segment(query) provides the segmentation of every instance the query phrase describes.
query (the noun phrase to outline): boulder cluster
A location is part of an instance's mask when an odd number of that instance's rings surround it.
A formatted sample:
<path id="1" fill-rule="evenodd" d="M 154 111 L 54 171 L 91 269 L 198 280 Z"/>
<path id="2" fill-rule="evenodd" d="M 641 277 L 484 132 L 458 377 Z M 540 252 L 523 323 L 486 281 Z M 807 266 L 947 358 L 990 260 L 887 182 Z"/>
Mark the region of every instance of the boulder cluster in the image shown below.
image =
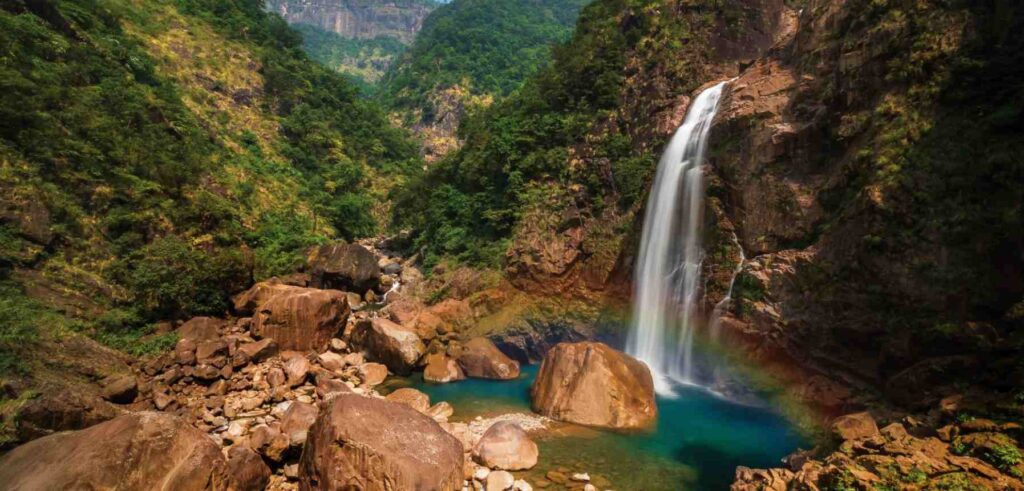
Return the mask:
<path id="1" fill-rule="evenodd" d="M 831 424 L 831 450 L 820 449 L 796 453 L 785 459 L 786 468 L 764 469 L 737 468 L 732 491 L 811 489 L 941 489 L 972 490 L 977 489 L 1024 490 L 1024 461 L 1016 444 L 1023 430 L 1017 423 L 997 423 L 989 419 L 967 417 L 961 407 L 961 395 L 945 399 L 922 420 L 910 415 L 900 417 L 884 416 L 887 425 L 879 425 L 874 416 L 866 411 L 837 417 Z"/>
<path id="2" fill-rule="evenodd" d="M 178 340 L 173 350 L 136 364 L 134 374 L 103 380 L 101 396 L 127 410 L 123 415 L 78 432 L 60 433 L 31 442 L 4 456 L 2 482 L 23 483 L 25 488 L 56 489 L 71 483 L 87 483 L 98 489 L 117 482 L 122 489 L 484 489 L 531 489 L 525 481 L 513 479 L 499 487 L 499 472 L 528 469 L 537 463 L 537 447 L 519 426 L 501 423 L 481 436 L 464 424 L 447 422 L 454 410 L 447 402 L 432 403 L 426 393 L 408 387 L 388 392 L 380 386 L 388 376 L 424 370 L 426 379 L 439 384 L 473 377 L 508 379 L 519 377 L 519 363 L 507 357 L 486 337 L 463 339 L 459 333 L 473 315 L 466 301 L 447 300 L 429 307 L 411 295 L 401 296 L 400 286 L 413 286 L 421 277 L 415 268 L 358 244 L 332 244 L 312 251 L 305 272 L 261 282 L 234 297 L 231 317 L 196 317 L 176 327 Z M 483 470 L 496 472 L 494 479 L 475 479 Z M 109 458 L 127 452 L 131 459 Z M 76 460 L 76 465 L 62 466 L 66 460 Z M 61 472 L 49 471 L 51 465 L 61 467 Z"/>

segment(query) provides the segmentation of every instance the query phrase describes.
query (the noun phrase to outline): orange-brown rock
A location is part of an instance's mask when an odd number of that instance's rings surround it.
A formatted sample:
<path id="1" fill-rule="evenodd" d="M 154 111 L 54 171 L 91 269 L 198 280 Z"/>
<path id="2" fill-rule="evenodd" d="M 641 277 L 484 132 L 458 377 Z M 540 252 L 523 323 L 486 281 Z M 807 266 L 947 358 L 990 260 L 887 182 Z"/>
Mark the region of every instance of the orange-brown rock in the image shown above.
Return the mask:
<path id="1" fill-rule="evenodd" d="M 351 342 L 354 347 L 366 351 L 370 358 L 374 359 L 387 366 L 389 370 L 397 374 L 406 375 L 410 373 L 427 349 L 415 331 L 384 318 L 374 318 L 361 321 L 357 324 L 351 335 Z"/>
<path id="2" fill-rule="evenodd" d="M 301 490 L 339 490 L 346 489 L 381 490 L 426 490 L 449 491 L 461 489 L 463 480 L 463 455 L 461 443 L 430 418 L 407 406 L 379 399 L 350 394 L 339 394 L 329 402 L 311 429 L 299 463 L 299 484 Z"/>
<path id="3" fill-rule="evenodd" d="M 430 407 L 430 399 L 428 395 L 416 389 L 410 388 L 400 388 L 387 395 L 386 399 L 390 401 L 406 405 L 416 410 L 421 413 L 426 413 Z"/>
<path id="4" fill-rule="evenodd" d="M 459 348 L 455 354 L 456 360 L 467 377 L 506 380 L 518 378 L 520 372 L 519 362 L 513 360 L 500 351 L 490 339 L 483 337 L 478 337 L 472 339 Z"/>
<path id="5" fill-rule="evenodd" d="M 207 317 L 194 317 L 180 326 L 177 330 L 178 337 L 181 339 L 187 339 L 198 343 L 213 340 L 219 337 L 219 331 L 226 325 L 226 321 L 217 318 Z"/>
<path id="6" fill-rule="evenodd" d="M 633 429 L 647 427 L 656 421 L 657 413 L 652 376 L 646 365 L 628 355 L 597 342 L 559 343 L 545 356 L 531 391 L 533 409 L 539 413 L 558 420 L 599 427 Z"/>
<path id="7" fill-rule="evenodd" d="M 831 430 L 834 437 L 840 441 L 868 438 L 878 434 L 879 430 L 873 417 L 867 411 L 841 416 L 834 421 L 831 426 Z"/>
<path id="8" fill-rule="evenodd" d="M 537 464 L 539 453 L 538 446 L 533 442 L 522 428 L 513 422 L 502 421 L 493 424 L 484 433 L 474 448 L 473 457 L 480 463 L 492 469 L 497 469 L 513 471 L 530 469 Z"/>
<path id="9" fill-rule="evenodd" d="M 122 416 L 80 431 L 60 433 L 38 439 L 16 448 L 0 459 L 0 482 L 7 489 L 108 489 L 148 491 L 154 489 L 222 490 L 231 484 L 227 464 L 217 445 L 204 433 L 178 418 L 165 413 L 141 412 Z"/>
<path id="10" fill-rule="evenodd" d="M 288 437 L 290 445 L 295 446 L 300 446 L 305 443 L 309 429 L 315 421 L 319 412 L 316 406 L 310 404 L 297 401 L 292 401 L 287 409 L 281 417 L 281 424 L 280 431 Z"/>
<path id="11" fill-rule="evenodd" d="M 261 491 L 265 489 L 271 477 L 271 469 L 256 452 L 247 447 L 235 445 L 228 452 L 228 467 L 237 491 Z"/>
<path id="12" fill-rule="evenodd" d="M 283 293 L 293 291 L 298 287 L 286 284 L 277 278 L 270 278 L 272 279 L 257 283 L 249 289 L 233 297 L 234 311 L 240 315 L 251 315 L 255 313 L 258 307 L 267 301 L 276 296 Z"/>
<path id="13" fill-rule="evenodd" d="M 350 312 L 346 295 L 342 292 L 334 290 L 321 290 L 308 288 L 290 287 L 291 289 L 274 296 L 259 306 L 253 318 L 252 332 L 262 338 L 273 338 L 281 350 L 325 350 L 331 340 L 344 326 Z"/>
<path id="14" fill-rule="evenodd" d="M 423 375 L 425 381 L 435 383 L 447 383 L 466 379 L 464 372 L 455 360 L 443 353 L 435 353 L 426 356 L 426 364 Z"/>

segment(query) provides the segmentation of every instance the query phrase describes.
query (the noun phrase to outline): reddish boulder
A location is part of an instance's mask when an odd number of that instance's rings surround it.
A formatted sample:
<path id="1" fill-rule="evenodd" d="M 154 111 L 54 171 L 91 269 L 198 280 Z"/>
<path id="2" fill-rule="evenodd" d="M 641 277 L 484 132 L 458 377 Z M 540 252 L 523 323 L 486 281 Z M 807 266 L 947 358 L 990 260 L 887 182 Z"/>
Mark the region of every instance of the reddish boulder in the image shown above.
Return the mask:
<path id="1" fill-rule="evenodd" d="M 299 484 L 301 490 L 335 490 L 352 489 L 383 490 L 387 489 L 453 491 L 461 489 L 463 481 L 463 455 L 461 443 L 432 420 L 407 406 L 379 399 L 350 394 L 341 394 L 330 400 L 311 429 L 299 463 Z"/>
<path id="2" fill-rule="evenodd" d="M 382 318 L 374 318 L 369 320 L 360 321 L 352 332 L 351 339 L 353 345 L 359 349 L 366 351 L 370 357 L 386 365 L 392 372 L 402 375 L 408 375 L 417 364 L 419 360 L 425 352 L 426 348 L 415 331 L 386 319 Z"/>
<path id="3" fill-rule="evenodd" d="M 840 441 L 853 440 L 875 436 L 880 432 L 875 421 L 869 413 L 865 412 L 861 412 L 838 417 L 834 420 L 831 426 L 831 430 L 834 437 Z"/>
<path id="4" fill-rule="evenodd" d="M 281 417 L 281 432 L 288 437 L 291 446 L 300 446 L 304 444 L 307 438 L 307 432 L 310 427 L 315 421 L 319 411 L 315 405 L 296 401 L 293 401 Z"/>
<path id="5" fill-rule="evenodd" d="M 0 482 L 7 489 L 108 489 L 148 491 L 154 489 L 222 490 L 228 488 L 231 482 L 227 464 L 218 447 L 206 434 L 178 418 L 164 413 L 141 412 L 125 415 L 80 431 L 60 433 L 38 439 L 16 448 L 0 459 Z"/>
<path id="6" fill-rule="evenodd" d="M 474 458 L 480 463 L 492 469 L 497 469 L 513 471 L 530 469 L 537 464 L 539 453 L 538 446 L 532 441 L 521 427 L 514 423 L 506 421 L 502 421 L 491 425 L 482 436 L 473 451 Z"/>
<path id="7" fill-rule="evenodd" d="M 297 287 L 283 283 L 282 281 L 276 278 L 271 278 L 269 280 L 257 283 L 248 290 L 237 295 L 233 299 L 234 309 L 239 315 L 248 316 L 253 315 L 261 304 L 280 294 L 287 292 L 294 291 Z"/>
<path id="8" fill-rule="evenodd" d="M 386 396 L 387 400 L 409 406 L 421 413 L 426 413 L 430 407 L 430 399 L 428 395 L 416 389 L 410 388 L 400 388 L 391 393 Z"/>
<path id="9" fill-rule="evenodd" d="M 235 445 L 228 452 L 228 468 L 238 491 L 261 491 L 265 489 L 271 477 L 271 470 L 259 455 L 249 448 Z"/>
<path id="10" fill-rule="evenodd" d="M 532 406 L 536 412 L 554 419 L 597 427 L 636 429 L 648 427 L 656 420 L 657 413 L 652 375 L 646 365 L 630 356 L 597 342 L 559 343 L 545 356 L 531 390 Z"/>
<path id="11" fill-rule="evenodd" d="M 276 341 L 270 337 L 262 340 L 250 343 L 244 343 L 238 346 L 238 351 L 244 354 L 250 360 L 255 363 L 261 362 L 277 354 L 278 348 Z"/>
<path id="12" fill-rule="evenodd" d="M 313 350 L 320 351 L 325 350 L 331 340 L 344 325 L 350 312 L 346 295 L 342 292 L 334 290 L 325 290 L 291 287 L 292 289 L 274 296 L 262 304 L 257 310 L 252 322 L 252 333 L 261 338 L 273 338 L 281 350 Z"/>
<path id="13" fill-rule="evenodd" d="M 428 382 L 437 383 L 447 383 L 462 380 L 466 378 L 464 373 L 458 363 L 450 357 L 442 353 L 436 353 L 426 356 L 426 366 L 423 373 L 424 380 Z"/>
<path id="14" fill-rule="evenodd" d="M 518 362 L 511 359 L 498 349 L 490 339 L 483 337 L 478 337 L 472 339 L 459 349 L 455 355 L 458 363 L 468 377 L 491 379 L 508 380 L 517 378 L 520 373 L 520 366 Z"/>
<path id="15" fill-rule="evenodd" d="M 191 340 L 197 343 L 217 339 L 220 335 L 220 331 L 226 324 L 225 320 L 209 317 L 194 317 L 180 326 L 177 330 L 179 339 L 186 339 Z"/>

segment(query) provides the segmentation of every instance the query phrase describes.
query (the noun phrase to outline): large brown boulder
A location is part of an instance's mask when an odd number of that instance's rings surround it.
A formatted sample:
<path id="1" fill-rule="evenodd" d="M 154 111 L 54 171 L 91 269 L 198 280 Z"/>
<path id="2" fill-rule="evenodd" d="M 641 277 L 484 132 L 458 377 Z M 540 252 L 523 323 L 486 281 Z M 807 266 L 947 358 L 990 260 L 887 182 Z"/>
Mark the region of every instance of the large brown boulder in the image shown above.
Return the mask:
<path id="1" fill-rule="evenodd" d="M 357 292 L 361 294 L 378 285 L 380 278 L 380 270 L 375 255 L 359 244 L 336 243 L 322 246 L 314 250 L 308 258 L 309 269 L 311 276 L 310 285 L 314 287 L 336 289 Z"/>
<path id="2" fill-rule="evenodd" d="M 513 471 L 530 469 L 537 464 L 539 453 L 538 447 L 521 427 L 510 421 L 501 421 L 490 426 L 482 436 L 474 448 L 473 455 L 478 462 L 492 469 L 497 469 Z"/>
<path id="3" fill-rule="evenodd" d="M 632 357 L 598 342 L 559 343 L 545 356 L 531 390 L 532 406 L 536 412 L 558 420 L 599 427 L 630 429 L 645 428 L 655 422 L 657 414 L 652 375 L 646 365 Z"/>
<path id="4" fill-rule="evenodd" d="M 840 441 L 853 440 L 872 437 L 878 434 L 879 430 L 873 417 L 867 412 L 861 412 L 841 416 L 835 419 L 831 426 L 831 432 L 834 438 Z"/>
<path id="5" fill-rule="evenodd" d="M 384 318 L 372 318 L 374 319 L 360 321 L 354 329 L 351 335 L 351 342 L 354 347 L 366 351 L 370 358 L 377 360 L 387 366 L 389 370 L 400 375 L 408 375 L 416 365 L 426 351 L 425 346 L 415 331 Z"/>
<path id="6" fill-rule="evenodd" d="M 256 284 L 249 289 L 233 297 L 234 311 L 240 315 L 251 315 L 255 313 L 258 307 L 270 299 L 280 294 L 294 290 L 298 287 L 286 284 L 276 277 Z"/>
<path id="7" fill-rule="evenodd" d="M 224 490 L 231 484 L 226 461 L 217 445 L 204 433 L 178 418 L 165 413 L 142 412 L 124 415 L 80 431 L 59 433 L 38 439 L 16 448 L 0 459 L 0 482 L 5 489 L 109 489 L 146 491 L 157 489 Z"/>
<path id="8" fill-rule="evenodd" d="M 466 376 L 476 378 L 507 380 L 518 378 L 520 372 L 520 366 L 518 362 L 510 358 L 500 351 L 491 340 L 485 337 L 478 337 L 470 340 L 455 353 L 456 360 Z"/>
<path id="9" fill-rule="evenodd" d="M 252 332 L 262 338 L 273 338 L 281 350 L 296 350 L 300 351 L 313 350 L 324 351 L 331 340 L 344 326 L 350 312 L 346 295 L 341 291 L 294 287 L 289 287 L 293 289 L 281 292 L 260 305 L 252 321 Z"/>
<path id="10" fill-rule="evenodd" d="M 339 394 L 330 400 L 310 430 L 299 464 L 300 490 L 327 490 L 360 489 L 368 491 L 381 490 L 427 490 L 448 491 L 461 489 L 463 480 L 463 453 L 461 443 L 430 418 L 405 405 L 352 394 Z"/>

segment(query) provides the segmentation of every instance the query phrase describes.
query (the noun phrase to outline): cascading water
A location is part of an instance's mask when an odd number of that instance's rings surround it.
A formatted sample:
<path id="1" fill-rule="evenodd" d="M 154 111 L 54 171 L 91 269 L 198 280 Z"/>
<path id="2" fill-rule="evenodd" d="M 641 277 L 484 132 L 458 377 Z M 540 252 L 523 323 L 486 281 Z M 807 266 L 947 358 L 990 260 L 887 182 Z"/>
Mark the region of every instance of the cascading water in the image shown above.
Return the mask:
<path id="1" fill-rule="evenodd" d="M 704 191 L 702 167 L 710 127 L 726 82 L 722 82 L 701 92 L 692 103 L 682 124 L 670 141 L 659 162 L 656 176 L 647 204 L 636 274 L 634 312 L 626 349 L 628 353 L 645 362 L 651 370 L 658 393 L 669 395 L 673 393 L 670 380 L 693 384 L 693 344 L 700 298 L 699 282 L 703 257 L 702 228 L 704 217 Z"/>

